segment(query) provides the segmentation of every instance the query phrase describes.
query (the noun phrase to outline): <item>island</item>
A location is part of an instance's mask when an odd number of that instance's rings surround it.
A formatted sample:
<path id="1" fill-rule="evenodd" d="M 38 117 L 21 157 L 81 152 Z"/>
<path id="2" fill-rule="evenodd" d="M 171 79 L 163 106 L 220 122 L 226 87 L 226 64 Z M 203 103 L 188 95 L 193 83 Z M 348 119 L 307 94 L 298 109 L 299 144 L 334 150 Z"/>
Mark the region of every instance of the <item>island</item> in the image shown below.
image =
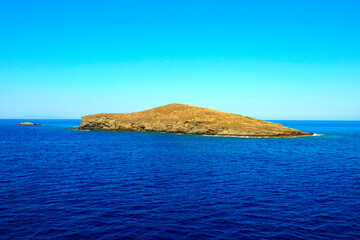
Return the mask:
<path id="1" fill-rule="evenodd" d="M 280 124 L 261 120 L 237 114 L 229 113 L 211 109 L 184 104 L 174 103 L 139 112 L 129 113 L 102 113 L 91 115 L 83 116 L 79 127 L 74 127 L 74 129 L 87 130 L 124 131 L 151 132 L 179 133 L 186 134 L 212 135 L 225 136 L 250 137 L 257 137 L 261 138 L 268 137 L 287 137 L 310 136 L 314 134 L 286 127 Z"/>
<path id="2" fill-rule="evenodd" d="M 37 124 L 30 122 L 23 122 L 16 125 L 21 126 L 42 126 L 42 124 Z"/>

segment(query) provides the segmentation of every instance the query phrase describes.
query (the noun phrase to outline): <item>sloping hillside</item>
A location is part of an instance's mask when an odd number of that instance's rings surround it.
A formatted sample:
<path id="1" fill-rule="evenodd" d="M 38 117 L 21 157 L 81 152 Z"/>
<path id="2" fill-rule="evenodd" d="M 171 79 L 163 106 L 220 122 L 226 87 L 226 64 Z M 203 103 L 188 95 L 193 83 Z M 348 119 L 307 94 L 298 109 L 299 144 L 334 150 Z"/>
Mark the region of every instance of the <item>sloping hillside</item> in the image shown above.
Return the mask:
<path id="1" fill-rule="evenodd" d="M 78 129 L 108 130 L 119 131 L 163 132 L 191 134 L 221 135 L 238 136 L 269 137 L 291 137 L 305 135 L 313 135 L 308 133 L 286 127 L 280 124 L 273 123 L 244 116 L 196 106 L 181 104 L 170 104 L 144 111 L 132 113 L 104 113 L 89 115 L 82 117 L 81 123 Z"/>

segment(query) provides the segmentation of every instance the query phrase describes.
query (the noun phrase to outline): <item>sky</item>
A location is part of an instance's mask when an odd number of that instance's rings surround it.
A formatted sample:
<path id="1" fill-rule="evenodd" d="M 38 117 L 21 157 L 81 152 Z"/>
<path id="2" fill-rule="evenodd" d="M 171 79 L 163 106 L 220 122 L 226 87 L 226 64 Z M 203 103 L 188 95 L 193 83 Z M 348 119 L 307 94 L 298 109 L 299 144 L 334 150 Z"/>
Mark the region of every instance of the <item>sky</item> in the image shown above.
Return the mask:
<path id="1" fill-rule="evenodd" d="M 136 0 L 122 1 L 69 1 L 65 0 L 57 1 L 0 1 L 0 118 L 32 119 L 37 118 L 64 118 L 77 119 L 84 115 L 105 112 L 119 113 L 139 111 L 171 103 L 183 103 L 235 113 L 267 120 L 360 120 L 360 1 L 275 0 L 251 1 L 206 0 L 140 1 Z"/>

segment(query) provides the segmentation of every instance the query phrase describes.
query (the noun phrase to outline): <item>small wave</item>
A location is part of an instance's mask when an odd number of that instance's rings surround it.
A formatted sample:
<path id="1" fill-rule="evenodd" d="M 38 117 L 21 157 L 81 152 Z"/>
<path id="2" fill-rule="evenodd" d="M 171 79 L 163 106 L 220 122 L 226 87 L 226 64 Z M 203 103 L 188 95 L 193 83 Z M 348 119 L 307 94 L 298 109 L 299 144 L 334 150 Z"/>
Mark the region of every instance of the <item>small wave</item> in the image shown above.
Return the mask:
<path id="1" fill-rule="evenodd" d="M 326 134 L 320 134 L 314 133 L 313 136 L 324 136 Z"/>

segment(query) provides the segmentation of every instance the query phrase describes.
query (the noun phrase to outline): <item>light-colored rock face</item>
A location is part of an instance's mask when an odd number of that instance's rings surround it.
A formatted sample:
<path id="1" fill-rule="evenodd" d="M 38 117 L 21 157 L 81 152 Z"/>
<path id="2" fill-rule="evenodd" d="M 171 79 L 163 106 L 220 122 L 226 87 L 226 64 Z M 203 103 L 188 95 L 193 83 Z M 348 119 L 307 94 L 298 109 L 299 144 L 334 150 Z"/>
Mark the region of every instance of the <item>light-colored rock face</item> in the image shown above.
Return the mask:
<path id="1" fill-rule="evenodd" d="M 140 112 L 132 113 L 108 114 L 104 113 L 84 116 L 78 129 L 87 129 L 125 131 L 158 132 L 180 133 L 189 134 L 223 135 L 238 136 L 280 137 L 289 137 L 305 135 L 311 135 L 310 133 L 306 133 L 277 124 L 235 114 L 183 104 L 171 104 Z"/>
<path id="2" fill-rule="evenodd" d="M 20 123 L 17 125 L 24 126 L 35 126 L 36 124 L 29 122 L 22 122 L 24 123 Z"/>

